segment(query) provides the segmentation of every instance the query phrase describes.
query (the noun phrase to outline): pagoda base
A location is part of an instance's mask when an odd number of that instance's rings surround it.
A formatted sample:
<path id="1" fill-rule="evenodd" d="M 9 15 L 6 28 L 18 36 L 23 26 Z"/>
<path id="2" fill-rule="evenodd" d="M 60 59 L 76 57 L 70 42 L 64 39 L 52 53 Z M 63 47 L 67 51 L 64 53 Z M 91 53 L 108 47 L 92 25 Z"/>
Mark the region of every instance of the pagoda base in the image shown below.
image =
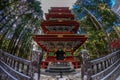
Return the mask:
<path id="1" fill-rule="evenodd" d="M 68 61 L 70 62 L 65 61 L 67 62 L 63 61 L 51 61 L 53 62 L 46 61 L 42 61 L 41 66 L 41 68 L 46 69 L 47 69 L 50 63 L 55 63 L 59 62 L 64 63 L 62 62 L 69 63 L 71 62 L 72 63 L 74 69 L 80 68 L 80 62 L 78 61 L 72 61 L 74 62 Z"/>
<path id="2" fill-rule="evenodd" d="M 52 62 L 50 63 L 49 63 L 48 67 L 46 71 L 46 72 L 55 73 L 62 73 L 60 74 L 64 73 L 68 73 L 73 72 L 75 71 L 71 62 L 67 63 L 69 62 Z"/>

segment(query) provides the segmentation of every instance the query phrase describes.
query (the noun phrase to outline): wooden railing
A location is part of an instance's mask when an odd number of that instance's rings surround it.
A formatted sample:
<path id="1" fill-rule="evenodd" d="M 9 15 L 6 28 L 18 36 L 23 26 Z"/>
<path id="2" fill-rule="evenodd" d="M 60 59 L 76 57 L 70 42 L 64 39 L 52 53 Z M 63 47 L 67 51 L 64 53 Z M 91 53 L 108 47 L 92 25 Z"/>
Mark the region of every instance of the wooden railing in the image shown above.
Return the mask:
<path id="1" fill-rule="evenodd" d="M 92 71 L 93 75 L 91 76 L 92 78 L 92 80 L 116 80 L 114 79 L 120 75 L 120 64 L 119 66 L 120 62 L 120 50 L 117 51 L 112 53 L 104 57 L 94 60 L 91 61 L 92 65 Z"/>
<path id="2" fill-rule="evenodd" d="M 1 79 L 6 80 L 32 80 L 31 75 L 32 77 L 31 71 L 32 73 L 31 68 L 32 70 L 31 65 L 31 61 L 26 60 L 15 56 L 5 52 L 1 50 L 0 51 L 0 80 L 3 80 Z"/>

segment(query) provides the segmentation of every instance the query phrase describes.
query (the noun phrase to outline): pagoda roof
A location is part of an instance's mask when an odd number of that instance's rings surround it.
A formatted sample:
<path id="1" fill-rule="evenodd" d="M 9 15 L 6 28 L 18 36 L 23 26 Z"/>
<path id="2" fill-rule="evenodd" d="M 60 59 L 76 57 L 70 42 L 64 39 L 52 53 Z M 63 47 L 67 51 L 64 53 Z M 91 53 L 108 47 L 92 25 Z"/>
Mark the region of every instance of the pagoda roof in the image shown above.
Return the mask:
<path id="1" fill-rule="evenodd" d="M 51 7 L 51 9 L 69 9 L 69 7 Z"/>
<path id="2" fill-rule="evenodd" d="M 79 22 L 78 21 L 70 20 L 65 21 L 67 20 L 45 20 L 47 21 L 43 21 L 41 24 L 41 26 L 47 25 L 50 26 L 56 25 L 57 26 L 64 25 L 69 26 L 73 26 L 71 25 L 75 26 L 79 26 Z"/>
<path id="3" fill-rule="evenodd" d="M 66 30 L 67 27 L 67 31 L 65 32 L 72 33 L 70 32 L 75 33 L 76 33 L 79 27 L 79 22 L 71 20 L 66 20 L 68 21 L 64 20 L 46 20 L 48 21 L 43 21 L 41 24 L 41 28 L 42 28 L 44 33 L 48 33 L 54 30 L 48 28 L 56 28 L 54 29 L 58 28 L 64 28 L 64 29 L 61 29 L 64 30 L 62 31 L 60 31 L 61 32 L 62 32 L 62 33 L 60 34 L 65 34 L 63 33 L 64 31 L 65 28 Z M 60 32 L 58 31 L 55 31 L 55 32 L 53 33 Z M 64 27 L 61 27 L 62 26 Z"/>
<path id="4" fill-rule="evenodd" d="M 70 13 L 46 13 L 45 15 L 47 20 L 49 20 L 51 18 L 68 18 L 72 20 L 74 20 L 74 15 Z"/>
<path id="5" fill-rule="evenodd" d="M 49 9 L 49 11 L 48 9 L 49 13 L 70 13 L 72 12 L 68 9 Z"/>
<path id="6" fill-rule="evenodd" d="M 77 49 L 86 41 L 87 37 L 84 35 L 74 35 L 76 34 L 70 35 L 65 35 L 67 34 L 61 35 L 62 34 L 58 35 L 52 35 L 48 34 L 50 35 L 46 34 L 48 35 L 34 35 L 33 38 L 41 48 L 42 48 L 46 51 L 50 50 L 51 46 L 55 45 L 54 46 L 54 48 L 57 48 L 57 46 L 60 42 L 62 44 L 65 49 L 68 44 L 71 45 L 71 49 L 76 50 Z"/>

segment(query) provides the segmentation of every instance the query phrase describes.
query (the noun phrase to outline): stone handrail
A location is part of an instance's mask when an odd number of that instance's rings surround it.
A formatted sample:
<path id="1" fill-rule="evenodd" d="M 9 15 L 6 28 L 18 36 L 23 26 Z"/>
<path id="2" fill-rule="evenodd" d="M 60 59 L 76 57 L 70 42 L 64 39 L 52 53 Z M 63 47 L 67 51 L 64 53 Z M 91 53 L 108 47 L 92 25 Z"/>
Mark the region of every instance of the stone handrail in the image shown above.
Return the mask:
<path id="1" fill-rule="evenodd" d="M 108 77 L 111 77 L 111 74 L 112 76 L 114 72 L 114 75 L 116 71 L 116 73 L 118 73 L 117 70 L 120 71 L 118 70 L 120 66 L 119 67 L 118 65 L 120 64 L 120 50 L 117 51 L 112 53 L 108 55 L 101 58 L 97 59 L 91 61 L 92 65 L 92 71 L 93 75 L 91 76 L 92 78 L 92 80 L 115 80 L 115 77 L 110 78 Z M 120 75 L 120 74 L 117 74 L 116 77 L 119 75 Z M 118 68 L 116 67 L 118 66 Z M 113 72 L 111 71 L 115 71 Z"/>
<path id="2" fill-rule="evenodd" d="M 31 61 L 20 58 L 16 56 L 10 54 L 1 50 L 0 51 L 0 76 L 3 80 L 4 77 L 4 80 L 31 80 L 32 79 L 31 76 Z"/>
<path id="3" fill-rule="evenodd" d="M 1 78 L 1 77 L 4 78 L 3 80 L 32 80 L 32 74 L 30 73 L 32 72 L 31 68 L 32 70 L 31 65 L 31 61 L 20 58 L 10 54 L 1 50 L 0 51 L 0 80 L 2 80 Z M 120 66 L 120 50 L 117 51 L 112 53 L 104 57 L 98 59 L 92 60 L 91 59 L 92 67 L 92 71 L 93 75 L 91 76 L 92 80 L 115 80 L 116 76 L 117 78 L 119 74 L 120 76 L 120 70 L 119 72 Z"/>

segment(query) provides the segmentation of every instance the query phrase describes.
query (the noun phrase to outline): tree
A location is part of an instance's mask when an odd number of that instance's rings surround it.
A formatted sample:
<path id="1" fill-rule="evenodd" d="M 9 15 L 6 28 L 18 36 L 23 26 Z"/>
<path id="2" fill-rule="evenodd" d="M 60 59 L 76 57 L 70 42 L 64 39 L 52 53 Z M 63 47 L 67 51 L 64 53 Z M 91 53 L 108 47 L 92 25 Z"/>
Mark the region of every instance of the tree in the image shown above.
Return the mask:
<path id="1" fill-rule="evenodd" d="M 41 9 L 40 2 L 36 0 L 10 0 L 6 2 L 6 0 L 4 0 L 2 1 L 7 3 L 0 3 L 3 6 L 0 6 L 0 11 L 3 13 L 0 13 L 0 16 L 2 16 L 0 19 L 1 22 L 0 27 L 0 37 L 1 35 L 0 39 L 1 49 L 5 50 L 6 51 L 17 56 L 28 59 L 31 53 L 31 49 L 32 35 L 35 31 L 37 27 L 37 30 L 40 25 L 40 23 L 43 18 L 42 19 L 43 13 L 43 11 Z M 4 43 L 8 42 L 7 43 L 7 44 Z"/>
<path id="2" fill-rule="evenodd" d="M 85 1 L 81 0 L 77 0 L 77 1 L 73 7 L 73 12 L 75 13 L 77 21 L 78 19 L 82 25 L 82 27 L 86 27 L 88 28 L 91 27 L 95 28 L 93 29 L 87 29 L 86 32 L 88 32 L 88 36 L 89 35 L 88 40 L 86 44 L 84 45 L 87 45 L 88 49 L 90 49 L 90 50 L 94 48 L 94 51 L 92 51 L 93 54 L 93 52 L 99 53 L 103 53 L 103 51 L 106 52 L 106 48 L 108 51 L 111 50 L 111 39 L 109 35 L 108 35 L 109 33 L 105 30 L 107 29 L 111 27 L 111 26 L 113 27 L 115 22 L 119 22 L 118 19 L 110 9 L 111 7 L 111 5 L 108 5 L 112 3 L 107 1 L 110 1 L 108 0 L 83 0 Z M 91 36 L 92 35 L 95 35 L 93 37 L 94 40 L 91 41 L 90 38 Z M 119 34 L 115 26 L 116 32 L 118 35 L 119 37 Z M 105 49 L 106 45 L 109 47 L 107 49 L 106 47 Z M 102 51 L 98 49 L 101 48 L 102 48 Z M 112 18 L 110 17 L 111 15 L 112 17 Z M 94 41 L 93 43 L 91 42 Z M 106 4 L 107 2 L 107 6 Z M 91 34 L 90 36 L 89 33 L 90 34 Z M 106 43 L 107 40 L 107 44 Z M 93 48 L 92 46 L 93 44 Z M 103 43 L 105 44 L 102 44 Z"/>

